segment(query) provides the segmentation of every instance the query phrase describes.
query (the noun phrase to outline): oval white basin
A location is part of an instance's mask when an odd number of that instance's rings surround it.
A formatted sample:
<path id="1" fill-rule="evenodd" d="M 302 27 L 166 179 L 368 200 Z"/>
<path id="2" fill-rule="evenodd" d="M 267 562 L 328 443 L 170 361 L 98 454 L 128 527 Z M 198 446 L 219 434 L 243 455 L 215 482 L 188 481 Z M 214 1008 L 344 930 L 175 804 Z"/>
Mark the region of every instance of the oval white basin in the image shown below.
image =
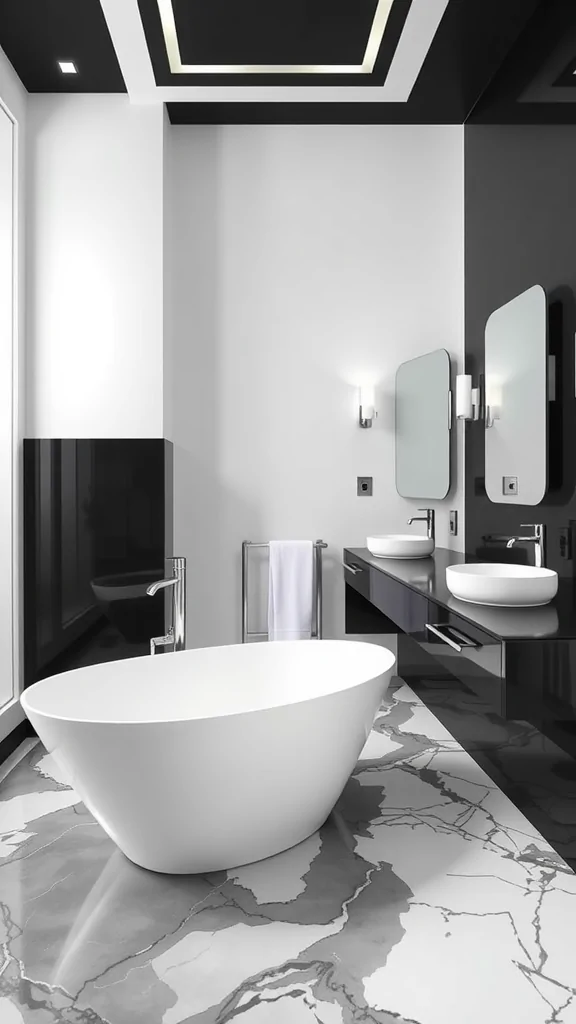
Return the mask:
<path id="1" fill-rule="evenodd" d="M 557 593 L 558 585 L 558 574 L 551 569 L 513 564 L 489 563 L 448 566 L 446 570 L 446 581 L 448 589 L 458 599 L 469 603 L 505 607 L 538 607 L 549 603 Z"/>
<path id="2" fill-rule="evenodd" d="M 375 535 L 367 538 L 366 546 L 375 557 L 400 558 L 422 558 L 431 555 L 434 550 L 434 540 L 430 538 L 416 535 Z"/>

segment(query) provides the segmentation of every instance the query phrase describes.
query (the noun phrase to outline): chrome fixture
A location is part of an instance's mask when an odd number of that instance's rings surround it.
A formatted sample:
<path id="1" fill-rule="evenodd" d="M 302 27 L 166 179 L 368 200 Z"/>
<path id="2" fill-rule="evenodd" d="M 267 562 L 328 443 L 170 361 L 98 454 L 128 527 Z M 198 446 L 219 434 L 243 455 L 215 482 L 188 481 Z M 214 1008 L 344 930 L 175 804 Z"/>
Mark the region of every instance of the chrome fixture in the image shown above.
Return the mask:
<path id="1" fill-rule="evenodd" d="M 545 558 L 546 554 L 545 547 L 545 528 L 544 524 L 521 524 L 522 529 L 531 529 L 535 532 L 530 536 L 513 536 L 508 539 L 506 545 L 507 549 L 511 549 L 516 543 L 533 543 L 535 559 L 534 563 L 535 567 L 540 568 L 545 567 Z"/>
<path id="2" fill-rule="evenodd" d="M 150 654 L 155 655 L 157 647 L 172 646 L 174 651 L 182 651 L 186 649 L 186 557 L 173 557 L 166 560 L 172 564 L 173 576 L 149 585 L 146 592 L 150 596 L 154 596 L 159 590 L 172 587 L 172 622 L 166 635 L 159 637 L 150 638 Z"/>
<path id="3" fill-rule="evenodd" d="M 457 651 L 462 652 L 463 648 L 468 647 L 476 648 L 480 645 L 453 627 L 445 623 L 437 623 L 433 624 L 425 623 L 425 629 Z M 452 636 L 446 635 L 445 631 L 453 635 Z"/>
<path id="4" fill-rule="evenodd" d="M 249 610 L 248 603 L 249 581 L 248 583 L 249 568 L 248 549 L 269 549 L 269 542 L 260 542 L 242 541 L 242 643 L 249 642 L 249 638 L 267 639 L 269 633 L 249 630 L 248 625 Z M 329 548 L 327 543 L 320 539 L 313 542 L 314 558 L 314 576 L 313 585 L 315 600 L 315 623 L 312 632 L 311 639 L 322 639 L 322 615 L 323 593 L 322 566 L 322 550 Z"/>
<path id="5" fill-rule="evenodd" d="M 371 386 L 361 386 L 359 394 L 359 425 L 363 428 L 368 428 L 372 427 L 372 422 L 377 414 L 376 407 L 375 389 Z"/>
<path id="6" fill-rule="evenodd" d="M 342 565 L 344 569 L 350 571 L 354 576 L 365 571 L 356 563 L 348 563 L 343 561 Z"/>
<path id="7" fill-rule="evenodd" d="M 426 513 L 426 515 L 421 517 L 412 517 L 407 520 L 408 525 L 410 525 L 416 521 L 424 521 L 427 525 L 427 537 L 432 540 L 435 540 L 435 511 L 430 508 L 421 508 L 417 511 L 422 511 Z"/>

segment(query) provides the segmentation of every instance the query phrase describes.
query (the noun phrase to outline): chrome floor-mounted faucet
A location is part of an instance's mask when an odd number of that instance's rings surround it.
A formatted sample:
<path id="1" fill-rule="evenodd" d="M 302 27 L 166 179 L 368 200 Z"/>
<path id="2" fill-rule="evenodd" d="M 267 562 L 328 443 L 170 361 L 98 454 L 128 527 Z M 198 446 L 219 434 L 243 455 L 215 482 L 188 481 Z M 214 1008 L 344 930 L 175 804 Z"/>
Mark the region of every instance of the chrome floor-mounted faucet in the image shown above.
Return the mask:
<path id="1" fill-rule="evenodd" d="M 435 511 L 430 508 L 422 508 L 417 511 L 422 511 L 426 513 L 426 516 L 418 517 L 412 517 L 407 520 L 408 525 L 410 525 L 416 521 L 424 521 L 427 525 L 427 537 L 432 540 L 435 540 Z"/>
<path id="2" fill-rule="evenodd" d="M 186 557 L 173 557 L 166 560 L 172 564 L 174 574 L 170 577 L 147 586 L 147 595 L 154 596 L 159 590 L 172 587 L 172 622 L 166 635 L 159 637 L 150 638 L 150 654 L 155 655 L 157 647 L 172 646 L 174 651 L 181 651 L 186 649 Z"/>
<path id="3" fill-rule="evenodd" d="M 534 543 L 535 567 L 539 568 L 544 567 L 546 555 L 545 543 L 546 537 L 544 524 L 521 524 L 522 529 L 531 529 L 535 532 L 530 536 L 513 536 L 508 539 L 506 545 L 507 549 L 511 549 L 516 543 Z"/>

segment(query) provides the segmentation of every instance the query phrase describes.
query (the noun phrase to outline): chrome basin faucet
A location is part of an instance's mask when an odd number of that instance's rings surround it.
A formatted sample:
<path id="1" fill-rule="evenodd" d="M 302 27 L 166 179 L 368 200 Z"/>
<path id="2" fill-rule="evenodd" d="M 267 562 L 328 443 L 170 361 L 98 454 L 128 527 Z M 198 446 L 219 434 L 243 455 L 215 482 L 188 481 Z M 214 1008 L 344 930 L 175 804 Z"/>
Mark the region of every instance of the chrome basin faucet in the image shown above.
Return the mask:
<path id="1" fill-rule="evenodd" d="M 174 651 L 181 651 L 186 649 L 186 559 L 182 557 L 173 557 L 166 560 L 172 564 L 173 570 L 173 576 L 149 585 L 146 591 L 147 595 L 154 596 L 159 590 L 172 587 L 172 622 L 166 635 L 159 637 L 150 638 L 150 654 L 155 655 L 157 647 L 172 646 Z"/>
<path id="2" fill-rule="evenodd" d="M 545 524 L 521 524 L 522 529 L 530 529 L 534 531 L 532 536 L 513 536 L 508 539 L 506 545 L 507 549 L 511 549 L 516 543 L 534 543 L 535 567 L 541 568 L 545 566 L 545 559 L 546 555 L 545 544 Z"/>
<path id="3" fill-rule="evenodd" d="M 426 513 L 426 516 L 418 517 L 412 517 L 407 520 L 408 525 L 410 525 L 416 521 L 424 521 L 427 525 L 427 535 L 428 539 L 435 540 L 435 511 L 430 508 L 422 508 L 417 511 L 422 511 Z"/>

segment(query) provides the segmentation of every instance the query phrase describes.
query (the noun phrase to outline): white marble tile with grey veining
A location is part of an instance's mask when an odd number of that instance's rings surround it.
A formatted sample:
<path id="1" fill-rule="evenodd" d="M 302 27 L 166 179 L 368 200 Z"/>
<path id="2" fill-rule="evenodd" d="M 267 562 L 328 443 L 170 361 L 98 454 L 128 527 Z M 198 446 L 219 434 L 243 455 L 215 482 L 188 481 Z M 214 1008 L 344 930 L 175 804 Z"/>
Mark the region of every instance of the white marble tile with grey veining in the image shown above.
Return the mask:
<path id="1" fill-rule="evenodd" d="M 407 1024 L 509 1024 L 576 1024 L 576 875 L 405 685 L 392 689 L 348 785 L 325 826 L 298 847 L 259 863 L 207 876 L 162 876 L 136 867 L 121 854 L 89 814 L 40 745 L 31 749 L 0 783 L 0 1024 Z"/>

